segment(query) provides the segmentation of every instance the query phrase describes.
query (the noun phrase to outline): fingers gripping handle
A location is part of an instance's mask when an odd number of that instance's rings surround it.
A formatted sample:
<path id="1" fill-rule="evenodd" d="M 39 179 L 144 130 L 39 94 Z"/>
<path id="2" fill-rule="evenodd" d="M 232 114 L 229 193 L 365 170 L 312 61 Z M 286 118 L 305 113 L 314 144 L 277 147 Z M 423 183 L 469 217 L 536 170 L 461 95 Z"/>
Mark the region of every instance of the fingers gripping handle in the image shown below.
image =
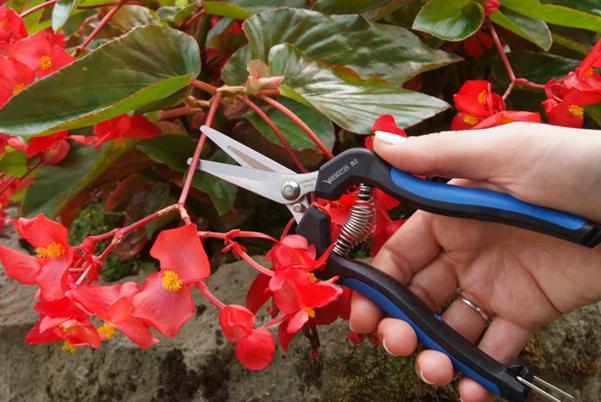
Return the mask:
<path id="1" fill-rule="evenodd" d="M 595 247 L 601 240 L 601 226 L 574 215 L 524 202 L 507 194 L 483 189 L 471 188 L 423 180 L 412 175 L 394 168 L 368 150 L 355 148 L 341 154 L 321 167 L 319 173 L 316 194 L 324 199 L 337 199 L 349 186 L 363 182 L 379 188 L 396 198 L 407 202 L 416 208 L 444 215 L 498 222 L 537 231 L 589 247 Z"/>
<path id="2" fill-rule="evenodd" d="M 526 399 L 529 389 L 517 380 L 516 375 L 531 376 L 526 368 L 517 373 L 515 367 L 507 367 L 494 360 L 464 338 L 444 322 L 407 288 L 386 274 L 358 261 L 332 254 L 329 259 L 326 270 L 328 276 L 338 275 L 342 285 L 353 289 L 367 297 L 381 308 L 388 316 L 406 321 L 415 331 L 420 341 L 425 347 L 442 352 L 448 356 L 456 369 L 477 382 L 492 392 L 512 402 L 521 402 Z"/>

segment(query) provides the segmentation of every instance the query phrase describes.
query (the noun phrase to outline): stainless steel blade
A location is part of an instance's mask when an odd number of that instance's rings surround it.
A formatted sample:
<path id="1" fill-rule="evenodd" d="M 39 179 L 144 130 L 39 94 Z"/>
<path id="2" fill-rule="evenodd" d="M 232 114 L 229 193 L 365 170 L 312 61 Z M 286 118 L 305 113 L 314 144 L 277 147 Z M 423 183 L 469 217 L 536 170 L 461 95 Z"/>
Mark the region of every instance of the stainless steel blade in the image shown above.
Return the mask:
<path id="1" fill-rule="evenodd" d="M 223 150 L 231 157 L 242 166 L 249 167 L 264 171 L 268 171 L 286 174 L 295 174 L 296 172 L 278 163 L 256 151 L 220 132 L 207 126 L 202 125 L 200 129 L 207 137 Z"/>

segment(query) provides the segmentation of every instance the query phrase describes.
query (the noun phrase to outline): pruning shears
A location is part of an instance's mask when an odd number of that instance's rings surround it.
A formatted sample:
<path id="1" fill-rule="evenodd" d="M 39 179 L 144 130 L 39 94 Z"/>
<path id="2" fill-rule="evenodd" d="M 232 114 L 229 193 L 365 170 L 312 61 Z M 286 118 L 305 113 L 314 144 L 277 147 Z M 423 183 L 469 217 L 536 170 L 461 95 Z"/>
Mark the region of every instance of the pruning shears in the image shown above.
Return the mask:
<path id="1" fill-rule="evenodd" d="M 207 126 L 202 126 L 201 131 L 241 166 L 201 160 L 198 169 L 288 207 L 297 224 L 296 233 L 305 237 L 322 254 L 331 246 L 329 217 L 310 204 L 308 197 L 311 193 L 326 200 L 335 200 L 351 187 L 359 187 L 358 198 L 323 270 L 315 273 L 320 279 L 339 278 L 338 283 L 364 295 L 381 308 L 388 316 L 406 321 L 415 331 L 420 341 L 425 347 L 439 351 L 448 356 L 456 369 L 494 393 L 512 402 L 525 402 L 530 389 L 554 401 L 562 402 L 556 395 L 574 400 L 572 396 L 535 376 L 530 368 L 518 362 L 504 365 L 490 357 L 449 326 L 420 299 L 405 286 L 386 274 L 365 263 L 347 257 L 350 250 L 370 235 L 375 222 L 372 189 L 376 187 L 416 208 L 444 215 L 498 222 L 540 232 L 592 248 L 601 242 L 601 225 L 571 214 L 523 202 L 507 194 L 488 190 L 471 188 L 425 180 L 394 168 L 367 149 L 355 148 L 345 151 L 323 165 L 315 172 L 299 174 L 221 133 Z"/>

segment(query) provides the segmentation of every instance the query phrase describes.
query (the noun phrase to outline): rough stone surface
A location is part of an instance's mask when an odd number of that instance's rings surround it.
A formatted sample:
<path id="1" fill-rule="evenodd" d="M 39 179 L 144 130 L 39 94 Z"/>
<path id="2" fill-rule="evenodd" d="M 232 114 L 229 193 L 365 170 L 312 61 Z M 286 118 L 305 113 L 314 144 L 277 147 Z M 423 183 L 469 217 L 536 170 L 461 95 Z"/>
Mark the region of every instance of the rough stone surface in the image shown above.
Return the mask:
<path id="1" fill-rule="evenodd" d="M 0 272 L 0 401 L 30 401 L 145 401 L 167 402 L 206 401 L 453 401 L 459 400 L 451 387 L 434 388 L 422 385 L 414 376 L 413 359 L 394 359 L 369 344 L 353 346 L 344 341 L 347 331 L 346 323 L 340 323 L 321 330 L 322 349 L 319 358 L 313 362 L 309 357 L 308 342 L 300 336 L 295 339 L 289 353 L 276 355 L 274 362 L 268 369 L 258 373 L 247 371 L 236 362 L 232 347 L 218 328 L 216 311 L 197 296 L 199 314 L 183 328 L 177 339 L 163 339 L 154 349 L 143 351 L 134 346 L 124 336 L 117 336 L 97 350 L 81 349 L 73 354 L 61 350 L 59 345 L 24 345 L 23 338 L 37 318 L 32 309 L 34 288 L 20 286 Z M 599 305 L 584 308 L 536 333 L 524 355 L 542 377 L 550 380 L 575 394 L 580 401 L 601 401 L 601 309 Z M 208 284 L 223 299 L 233 303 L 243 303 L 244 289 L 255 274 L 243 264 L 237 263 L 221 267 Z M 14 234 L 10 231 L 0 238 L 0 243 L 18 247 Z"/>

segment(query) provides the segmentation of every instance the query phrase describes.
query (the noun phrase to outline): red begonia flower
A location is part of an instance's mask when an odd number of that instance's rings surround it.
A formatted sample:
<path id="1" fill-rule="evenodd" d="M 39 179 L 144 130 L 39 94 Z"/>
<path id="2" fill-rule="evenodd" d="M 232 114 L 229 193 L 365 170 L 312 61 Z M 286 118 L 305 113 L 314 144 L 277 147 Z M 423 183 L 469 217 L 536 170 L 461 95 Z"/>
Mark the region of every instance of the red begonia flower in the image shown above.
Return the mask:
<path id="1" fill-rule="evenodd" d="M 226 338 L 233 342 L 237 342 L 252 334 L 254 328 L 255 316 L 253 312 L 243 306 L 235 305 L 226 305 L 220 310 L 219 321 L 221 327 Z"/>
<path id="2" fill-rule="evenodd" d="M 27 146 L 21 140 L 14 136 L 0 133 L 0 155 L 4 152 L 7 146 L 9 146 L 16 150 L 21 151 L 25 151 Z"/>
<path id="3" fill-rule="evenodd" d="M 0 56 L 0 107 L 2 107 L 9 99 L 23 90 L 35 80 L 35 72 L 19 61 Z"/>
<path id="4" fill-rule="evenodd" d="M 271 277 L 267 275 L 259 273 L 252 283 L 248 289 L 246 299 L 246 306 L 251 312 L 255 313 L 268 301 L 271 296 L 271 292 L 269 289 L 269 282 Z"/>
<path id="5" fill-rule="evenodd" d="M 584 121 L 584 111 L 583 107 L 576 104 L 569 104 L 565 102 L 560 102 L 553 99 L 548 99 L 542 103 L 550 124 L 568 127 L 581 128 Z"/>
<path id="6" fill-rule="evenodd" d="M 66 283 L 67 279 L 66 274 L 73 257 L 73 248 L 68 244 L 67 239 L 68 231 L 62 224 L 50 220 L 43 215 L 40 214 L 31 219 L 21 218 L 12 222 L 20 235 L 22 237 L 35 247 L 36 254 L 42 261 L 42 265 L 36 277 L 36 281 L 40 288 L 40 300 L 44 301 L 49 300 L 53 300 L 62 298 L 66 289 Z"/>
<path id="7" fill-rule="evenodd" d="M 488 117 L 499 111 L 504 110 L 505 106 L 502 97 L 497 94 L 492 92 L 492 86 L 490 82 L 483 80 L 470 80 L 465 82 L 457 93 L 453 96 L 455 105 L 458 111 L 463 112 L 469 115 L 477 117 Z"/>
<path id="8" fill-rule="evenodd" d="M 51 74 L 74 61 L 74 57 L 68 54 L 63 45 L 62 34 L 56 34 L 46 31 L 42 31 L 17 42 L 8 50 L 8 56 L 24 64 L 37 73 L 38 79 Z"/>
<path id="9" fill-rule="evenodd" d="M 7 247 L 0 245 L 0 262 L 4 268 L 7 275 L 21 283 L 27 285 L 32 285 L 36 283 L 36 277 L 42 265 L 40 259 L 28 255 L 22 254 Z"/>
<path id="10" fill-rule="evenodd" d="M 94 144 L 96 149 L 106 142 L 114 140 L 118 146 L 123 146 L 127 138 L 148 139 L 157 137 L 160 133 L 160 129 L 143 116 L 140 115 L 132 116 L 125 114 L 98 124 L 94 128 L 94 136 L 89 137 L 79 136 L 72 136 L 73 140 L 89 145 Z"/>
<path id="11" fill-rule="evenodd" d="M 382 131 L 390 133 L 397 134 L 403 137 L 407 137 L 405 131 L 401 128 L 397 126 L 393 116 L 391 115 L 382 115 L 375 121 L 371 128 L 371 133 L 373 134 L 377 131 Z M 365 140 L 365 147 L 373 151 L 373 135 L 370 135 Z"/>
<path id="12" fill-rule="evenodd" d="M 463 42 L 464 52 L 470 57 L 476 59 L 480 58 L 486 51 L 491 49 L 494 43 L 492 37 L 486 31 L 480 30 L 473 35 L 468 38 Z"/>
<path id="13" fill-rule="evenodd" d="M 22 19 L 16 11 L 10 8 L 2 6 L 0 9 L 0 52 L 4 51 L 17 40 L 24 38 L 29 34 Z"/>
<path id="14" fill-rule="evenodd" d="M 478 117 L 462 112 L 458 112 L 454 117 L 451 123 L 451 129 L 456 131 L 463 130 L 468 130 L 473 128 L 483 120 L 486 118 L 484 117 Z"/>
<path id="15" fill-rule="evenodd" d="M 247 368 L 254 371 L 262 370 L 268 366 L 272 361 L 275 350 L 275 341 L 271 332 L 264 328 L 257 328 L 248 336 L 235 343 L 235 353 L 239 361 Z"/>
<path id="16" fill-rule="evenodd" d="M 266 254 L 265 259 L 272 262 L 273 268 L 274 270 L 285 269 L 292 267 L 310 267 L 315 260 L 316 256 L 316 251 L 314 246 L 309 244 L 305 238 L 299 235 L 292 234 L 285 237 L 279 242 Z"/>
<path id="17" fill-rule="evenodd" d="M 175 229 L 165 230 L 160 233 L 150 252 L 152 256 L 160 261 L 161 272 L 150 275 L 145 282 L 142 291 L 133 297 L 134 316 L 144 319 L 166 336 L 175 336 L 183 324 L 193 316 L 196 310 L 195 306 L 192 300 L 190 287 L 196 284 L 210 275 L 210 268 L 208 260 L 197 233 L 196 225 L 190 224 Z"/>
<path id="18" fill-rule="evenodd" d="M 489 16 L 500 8 L 500 1 L 498 0 L 485 0 L 484 4 L 484 8 L 486 16 Z"/>
<path id="19" fill-rule="evenodd" d="M 495 114 L 494 115 L 483 120 L 480 123 L 473 127 L 475 129 L 483 129 L 497 126 L 514 122 L 522 122 L 541 123 L 541 117 L 538 112 L 516 111 L 508 110 L 506 111 L 502 111 Z"/>
<path id="20" fill-rule="evenodd" d="M 97 349 L 101 343 L 101 336 L 93 325 L 87 319 L 83 321 L 73 320 L 68 320 L 45 330 L 41 329 L 41 321 L 36 324 L 25 337 L 25 342 L 29 344 L 35 344 L 55 342 L 62 340 L 66 340 L 66 345 L 74 349 L 75 346 L 86 345 Z"/>
<path id="21" fill-rule="evenodd" d="M 56 133 L 44 136 L 34 137 L 31 140 L 27 145 L 26 157 L 30 158 L 37 155 L 41 153 L 52 149 L 58 146 L 60 142 L 66 141 L 68 137 L 68 131 L 61 131 Z"/>

